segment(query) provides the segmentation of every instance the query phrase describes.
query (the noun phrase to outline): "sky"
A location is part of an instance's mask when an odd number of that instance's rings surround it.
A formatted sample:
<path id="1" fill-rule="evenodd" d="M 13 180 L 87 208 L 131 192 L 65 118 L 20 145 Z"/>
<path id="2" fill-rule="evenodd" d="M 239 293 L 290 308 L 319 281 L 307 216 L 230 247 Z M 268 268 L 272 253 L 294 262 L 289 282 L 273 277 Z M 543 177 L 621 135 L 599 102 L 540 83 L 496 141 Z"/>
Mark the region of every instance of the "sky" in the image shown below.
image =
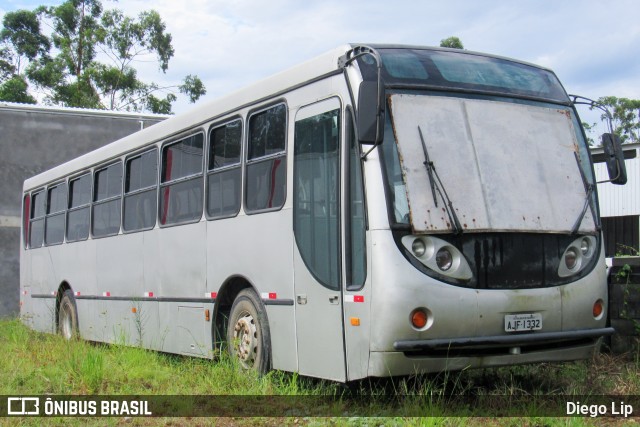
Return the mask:
<path id="1" fill-rule="evenodd" d="M 365 0 L 234 0 L 122 0 L 118 2 L 102 0 L 105 9 L 119 8 L 132 17 L 145 10 L 154 9 L 159 12 L 173 38 L 175 52 L 166 75 L 161 73 L 151 57 L 136 64 L 141 78 L 163 84 L 176 84 L 187 74 L 197 74 L 204 82 L 208 93 L 199 102 L 221 96 L 343 44 L 352 42 L 405 44 L 437 46 L 444 37 L 458 36 L 466 49 L 515 58 L 547 67 L 555 71 L 569 93 L 595 98 L 608 95 L 640 99 L 640 0 L 632 0 Z M 47 0 L 0 0 L 0 18 L 8 11 L 32 9 L 41 4 L 55 5 L 62 2 Z M 189 110 L 189 102 L 179 101 L 173 108 L 176 113 Z"/>

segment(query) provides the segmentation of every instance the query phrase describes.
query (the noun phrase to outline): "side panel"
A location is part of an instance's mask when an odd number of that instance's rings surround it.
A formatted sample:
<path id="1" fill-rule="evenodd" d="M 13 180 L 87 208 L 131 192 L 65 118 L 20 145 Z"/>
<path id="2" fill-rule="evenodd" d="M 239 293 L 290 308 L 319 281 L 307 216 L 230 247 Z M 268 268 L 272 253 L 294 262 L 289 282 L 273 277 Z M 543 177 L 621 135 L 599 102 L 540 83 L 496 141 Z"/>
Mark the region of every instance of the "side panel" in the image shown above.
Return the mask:
<path id="1" fill-rule="evenodd" d="M 293 291 L 291 223 L 291 210 L 285 207 L 281 211 L 252 215 L 241 214 L 234 219 L 210 221 L 207 226 L 207 249 L 208 253 L 207 274 L 208 279 L 207 292 L 218 292 L 221 284 L 231 277 L 241 276 L 251 284 L 262 298 L 265 305 L 271 334 L 272 362 L 273 369 L 295 371 L 297 367 L 295 335 L 295 321 L 293 305 Z M 270 293 L 274 300 L 286 305 L 275 305 L 269 298 Z"/>
<path id="2" fill-rule="evenodd" d="M 184 354 L 186 342 L 184 335 L 191 335 L 188 348 L 193 345 L 193 350 L 185 353 L 208 355 L 211 348 L 211 335 L 205 337 L 202 331 L 206 328 L 203 304 L 186 304 L 161 300 L 165 298 L 204 298 L 206 283 L 207 250 L 206 245 L 206 224 L 204 220 L 197 223 L 165 228 L 159 231 L 160 237 L 160 255 L 156 266 L 161 272 L 161 281 L 156 285 L 149 283 L 149 287 L 157 287 L 157 291 L 150 289 L 143 292 L 153 292 L 153 296 L 159 298 L 159 309 L 160 331 L 168 331 L 166 337 L 162 337 L 162 349 L 165 351 Z"/>
<path id="3" fill-rule="evenodd" d="M 142 233 L 120 235 L 94 240 L 96 264 L 95 272 L 97 284 L 94 292 L 84 292 L 80 289 L 73 289 L 81 292 L 80 297 L 91 294 L 101 298 L 120 297 L 141 298 L 140 287 L 143 276 L 143 266 L 139 259 L 142 248 L 143 237 Z M 125 344 L 135 344 L 139 342 L 143 331 L 139 316 L 142 313 L 132 313 L 131 308 L 135 306 L 135 301 L 91 300 L 84 300 L 80 299 L 78 305 L 83 305 L 87 304 L 96 308 L 89 315 L 95 323 L 97 340 Z M 82 318 L 78 322 L 82 324 Z"/>

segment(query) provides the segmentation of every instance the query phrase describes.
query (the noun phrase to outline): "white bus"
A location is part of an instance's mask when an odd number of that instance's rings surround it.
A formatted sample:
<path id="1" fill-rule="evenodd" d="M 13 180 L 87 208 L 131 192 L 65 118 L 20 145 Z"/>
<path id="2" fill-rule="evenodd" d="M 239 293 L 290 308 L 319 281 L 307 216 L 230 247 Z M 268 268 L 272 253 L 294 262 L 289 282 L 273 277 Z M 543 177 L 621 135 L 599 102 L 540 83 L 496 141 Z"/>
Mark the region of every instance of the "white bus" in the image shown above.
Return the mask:
<path id="1" fill-rule="evenodd" d="M 614 333 L 607 325 L 607 286 L 593 169 L 583 131 L 572 101 L 551 71 L 527 63 L 460 50 L 384 45 L 346 45 L 231 95 L 203 105 L 26 180 L 24 184 L 21 260 L 21 317 L 31 328 L 94 341 L 125 344 L 186 355 L 213 357 L 221 345 L 246 368 L 264 372 L 271 368 L 339 381 L 456 369 L 587 358 L 601 336 Z"/>

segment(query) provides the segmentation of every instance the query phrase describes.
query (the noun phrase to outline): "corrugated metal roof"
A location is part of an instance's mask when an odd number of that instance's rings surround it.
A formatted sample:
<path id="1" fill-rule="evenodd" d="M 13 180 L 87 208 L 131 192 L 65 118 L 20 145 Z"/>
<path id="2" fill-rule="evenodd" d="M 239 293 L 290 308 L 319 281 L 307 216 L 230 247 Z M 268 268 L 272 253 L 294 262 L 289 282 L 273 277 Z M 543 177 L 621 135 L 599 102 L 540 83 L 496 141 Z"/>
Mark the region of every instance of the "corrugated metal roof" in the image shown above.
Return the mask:
<path id="1" fill-rule="evenodd" d="M 69 107 L 50 106 L 16 103 L 0 101 L 0 110 L 7 110 L 27 112 L 31 111 L 36 112 L 50 113 L 57 114 L 102 116 L 109 117 L 127 118 L 136 119 L 144 119 L 163 120 L 172 116 L 148 113 L 117 111 L 93 109 Z"/>
<path id="2" fill-rule="evenodd" d="M 640 152 L 637 157 L 625 160 L 628 180 L 625 185 L 616 185 L 609 183 L 598 184 L 599 205 L 602 217 L 609 217 L 633 215 L 640 215 Z M 597 162 L 594 166 L 597 181 L 609 180 L 606 164 Z M 640 144 L 636 143 L 623 145 L 623 149 L 640 149 Z M 592 153 L 601 153 L 603 149 L 599 147 L 592 150 Z"/>

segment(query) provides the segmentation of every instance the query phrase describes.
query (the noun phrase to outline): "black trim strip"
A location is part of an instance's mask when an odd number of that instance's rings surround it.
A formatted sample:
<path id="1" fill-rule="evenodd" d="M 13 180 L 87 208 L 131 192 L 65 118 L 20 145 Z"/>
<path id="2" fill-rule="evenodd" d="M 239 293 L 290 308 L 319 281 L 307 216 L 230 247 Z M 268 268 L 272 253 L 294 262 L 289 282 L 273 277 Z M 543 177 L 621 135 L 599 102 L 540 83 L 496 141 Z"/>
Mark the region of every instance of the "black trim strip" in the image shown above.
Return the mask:
<path id="1" fill-rule="evenodd" d="M 530 96 L 522 94 L 513 94 L 505 92 L 477 89 L 468 89 L 459 87 L 439 86 L 418 83 L 412 84 L 389 83 L 385 85 L 385 88 L 389 90 L 410 90 L 414 91 L 421 90 L 427 90 L 437 92 L 448 92 L 464 94 L 474 94 L 507 98 L 514 98 L 542 102 L 570 107 L 574 104 L 569 100 L 563 101 L 559 99 L 536 96 Z"/>
<path id="2" fill-rule="evenodd" d="M 31 294 L 31 298 L 45 298 L 43 299 L 49 298 L 54 299 L 58 297 L 56 295 L 46 294 Z"/>
<path id="3" fill-rule="evenodd" d="M 394 342 L 394 349 L 400 351 L 411 351 L 432 350 L 455 349 L 472 348 L 482 346 L 508 346 L 512 346 L 542 343 L 542 342 L 571 340 L 593 338 L 615 334 L 615 329 L 610 327 L 606 328 L 560 332 L 532 333 L 523 334 L 480 337 L 454 338 L 450 339 L 414 340 L 403 340 Z"/>
<path id="4" fill-rule="evenodd" d="M 124 301 L 130 301 L 134 302 L 139 301 L 173 302 L 198 303 L 215 303 L 216 299 L 214 298 L 191 298 L 169 297 L 141 297 L 119 296 L 109 296 L 87 295 L 74 295 L 75 300 L 101 300 Z M 31 298 L 56 298 L 56 295 L 44 294 L 32 294 Z"/>
<path id="5" fill-rule="evenodd" d="M 124 301 L 145 301 L 168 302 L 201 303 L 215 303 L 217 298 L 192 298 L 170 297 L 139 297 L 117 296 L 80 295 L 76 296 L 73 297 L 78 300 L 101 300 Z M 264 299 L 262 300 L 265 305 L 282 306 L 293 306 L 294 302 L 293 299 Z M 30 298 L 49 298 L 54 299 L 58 296 L 49 294 L 32 294 Z"/>
<path id="6" fill-rule="evenodd" d="M 285 306 L 291 306 L 295 305 L 293 299 L 264 299 L 262 300 L 264 305 Z"/>

